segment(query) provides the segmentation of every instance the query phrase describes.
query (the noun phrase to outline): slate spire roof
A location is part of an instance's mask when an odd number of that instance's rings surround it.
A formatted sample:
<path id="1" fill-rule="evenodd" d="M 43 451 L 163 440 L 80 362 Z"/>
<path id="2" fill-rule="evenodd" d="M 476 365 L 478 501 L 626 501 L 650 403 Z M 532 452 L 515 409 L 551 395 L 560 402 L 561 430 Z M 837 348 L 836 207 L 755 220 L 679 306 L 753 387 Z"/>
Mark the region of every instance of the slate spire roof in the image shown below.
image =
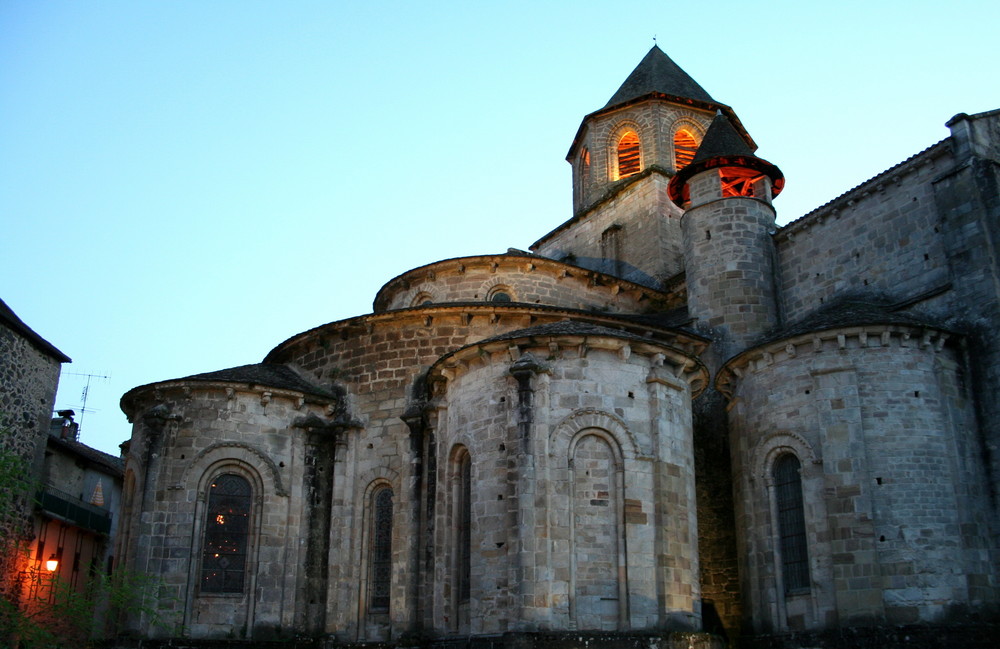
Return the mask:
<path id="1" fill-rule="evenodd" d="M 711 103 L 717 103 L 703 88 L 658 47 L 654 45 L 604 107 L 606 108 L 632 100 L 652 93 L 656 93 Z"/>
<path id="2" fill-rule="evenodd" d="M 680 169 L 670 181 L 668 187 L 668 197 L 681 208 L 686 200 L 685 184 L 695 175 L 707 169 L 731 166 L 753 169 L 770 177 L 772 182 L 771 192 L 773 197 L 780 193 L 784 185 L 784 177 L 778 167 L 754 154 L 754 149 L 740 133 L 723 112 L 718 110 L 690 164 Z"/>
<path id="3" fill-rule="evenodd" d="M 744 139 L 737 131 L 728 118 L 719 111 L 714 118 L 707 131 L 692 160 L 692 164 L 716 157 L 724 156 L 728 157 L 737 156 L 754 156 L 754 152 Z"/>

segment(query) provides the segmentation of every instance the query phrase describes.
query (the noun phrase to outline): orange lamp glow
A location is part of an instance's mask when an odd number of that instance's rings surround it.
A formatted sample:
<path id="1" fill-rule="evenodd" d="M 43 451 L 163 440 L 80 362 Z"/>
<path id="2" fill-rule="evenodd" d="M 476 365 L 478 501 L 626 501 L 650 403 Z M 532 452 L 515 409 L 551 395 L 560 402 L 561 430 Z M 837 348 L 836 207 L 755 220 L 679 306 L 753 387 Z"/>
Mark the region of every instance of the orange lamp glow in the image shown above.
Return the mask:
<path id="1" fill-rule="evenodd" d="M 45 568 L 50 572 L 54 572 L 58 569 L 59 561 L 54 553 L 45 561 Z"/>

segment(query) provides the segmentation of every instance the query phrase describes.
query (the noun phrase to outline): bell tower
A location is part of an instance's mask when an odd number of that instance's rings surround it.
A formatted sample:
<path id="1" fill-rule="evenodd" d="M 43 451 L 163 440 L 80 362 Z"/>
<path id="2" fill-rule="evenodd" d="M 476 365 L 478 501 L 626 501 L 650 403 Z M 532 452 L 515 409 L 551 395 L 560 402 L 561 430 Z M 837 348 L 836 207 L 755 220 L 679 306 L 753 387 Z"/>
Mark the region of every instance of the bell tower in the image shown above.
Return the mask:
<path id="1" fill-rule="evenodd" d="M 684 269 L 680 225 L 681 211 L 668 199 L 667 186 L 672 176 L 689 164 L 703 139 L 714 114 L 719 111 L 729 116 L 736 129 L 749 140 L 732 108 L 717 102 L 655 44 L 604 107 L 584 117 L 566 158 L 573 168 L 573 217 L 535 243 L 530 249 L 540 254 L 658 288 L 664 287 L 666 281 Z"/>

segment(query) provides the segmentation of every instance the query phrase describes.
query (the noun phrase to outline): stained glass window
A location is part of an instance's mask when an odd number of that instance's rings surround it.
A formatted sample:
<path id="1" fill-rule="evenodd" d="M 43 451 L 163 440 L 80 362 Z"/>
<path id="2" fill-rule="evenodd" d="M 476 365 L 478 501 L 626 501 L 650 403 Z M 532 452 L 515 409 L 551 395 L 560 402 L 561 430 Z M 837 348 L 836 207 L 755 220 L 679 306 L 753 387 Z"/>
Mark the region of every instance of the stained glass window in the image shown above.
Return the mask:
<path id="1" fill-rule="evenodd" d="M 201 593 L 242 593 L 244 589 L 250 527 L 250 514 L 252 498 L 251 484 L 244 478 L 233 474 L 221 474 L 214 479 L 209 487 L 207 502 L 201 575 Z"/>

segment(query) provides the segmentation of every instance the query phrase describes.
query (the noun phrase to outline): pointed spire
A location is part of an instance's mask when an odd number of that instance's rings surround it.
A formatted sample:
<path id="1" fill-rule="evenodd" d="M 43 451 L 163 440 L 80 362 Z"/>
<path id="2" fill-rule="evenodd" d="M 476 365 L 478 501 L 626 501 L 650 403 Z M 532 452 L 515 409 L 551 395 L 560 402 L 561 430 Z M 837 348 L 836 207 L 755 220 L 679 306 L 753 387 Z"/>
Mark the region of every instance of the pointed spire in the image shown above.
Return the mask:
<path id="1" fill-rule="evenodd" d="M 778 167 L 754 154 L 754 150 L 740 134 L 723 112 L 719 110 L 709 127 L 701 144 L 693 157 L 692 162 L 678 171 L 668 184 L 668 194 L 671 200 L 680 207 L 684 205 L 685 187 L 689 179 L 697 174 L 708 169 L 724 167 L 741 167 L 755 170 L 770 177 L 772 184 L 772 197 L 777 196 L 784 186 L 784 177 Z"/>
<path id="2" fill-rule="evenodd" d="M 753 151 L 722 111 L 718 110 L 692 160 L 692 164 L 704 161 L 710 158 L 724 156 L 754 156 Z"/>
<path id="3" fill-rule="evenodd" d="M 655 44 L 604 107 L 605 108 L 626 102 L 652 93 L 656 93 L 703 102 L 716 103 L 709 94 Z"/>

